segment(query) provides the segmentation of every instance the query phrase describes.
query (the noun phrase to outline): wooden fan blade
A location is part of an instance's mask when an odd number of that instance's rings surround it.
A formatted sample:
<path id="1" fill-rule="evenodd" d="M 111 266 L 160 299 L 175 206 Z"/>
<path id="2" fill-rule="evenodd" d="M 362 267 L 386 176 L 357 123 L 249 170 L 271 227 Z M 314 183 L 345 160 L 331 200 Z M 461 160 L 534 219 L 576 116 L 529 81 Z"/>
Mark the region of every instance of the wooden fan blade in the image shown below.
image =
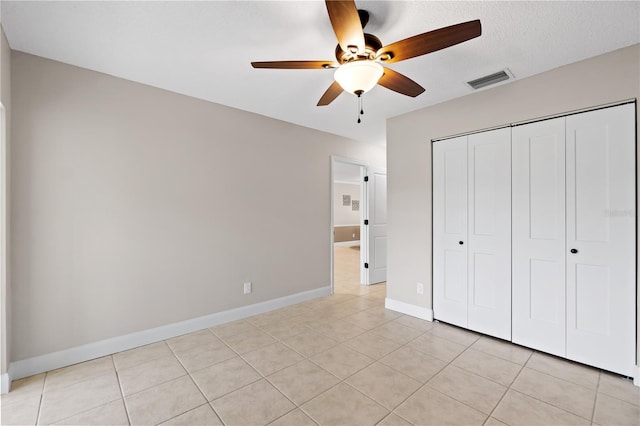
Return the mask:
<path id="1" fill-rule="evenodd" d="M 389 68 L 385 68 L 383 75 L 377 83 L 382 86 L 394 91 L 408 96 L 415 97 L 419 95 L 425 91 L 425 89 L 413 80 Z"/>
<path id="2" fill-rule="evenodd" d="M 475 20 L 431 31 L 402 40 L 383 47 L 376 52 L 376 57 L 385 63 L 392 63 L 419 56 L 449 47 L 479 36 L 481 35 L 481 24 L 479 20 Z"/>
<path id="3" fill-rule="evenodd" d="M 326 91 L 320 99 L 317 104 L 317 106 L 324 106 L 328 105 L 340 95 L 344 91 L 340 85 L 336 80 L 331 85 Z"/>
<path id="4" fill-rule="evenodd" d="M 251 62 L 251 65 L 255 68 L 286 69 L 318 69 L 335 68 L 339 66 L 338 62 L 332 61 L 268 61 L 264 62 Z"/>
<path id="5" fill-rule="evenodd" d="M 357 48 L 358 52 L 364 52 L 365 46 L 365 42 L 364 35 L 360 18 L 357 8 L 353 0 L 346 1 L 336 0 L 325 0 L 326 5 L 330 20 L 339 44 L 343 51 L 349 52 L 351 47 Z"/>

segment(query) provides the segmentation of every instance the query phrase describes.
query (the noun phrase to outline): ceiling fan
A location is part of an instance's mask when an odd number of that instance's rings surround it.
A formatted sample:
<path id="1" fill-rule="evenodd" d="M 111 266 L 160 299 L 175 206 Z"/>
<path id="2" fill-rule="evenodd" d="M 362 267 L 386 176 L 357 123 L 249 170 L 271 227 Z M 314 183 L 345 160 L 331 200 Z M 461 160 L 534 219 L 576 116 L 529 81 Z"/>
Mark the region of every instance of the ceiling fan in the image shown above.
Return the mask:
<path id="1" fill-rule="evenodd" d="M 370 16 L 366 10 L 358 10 L 353 0 L 325 0 L 330 21 L 339 42 L 335 49 L 336 60 L 320 61 L 299 60 L 295 61 L 271 61 L 250 63 L 255 68 L 292 69 L 336 69 L 334 76 L 335 80 L 321 97 L 317 105 L 322 106 L 328 105 L 344 91 L 354 94 L 359 97 L 377 84 L 404 95 L 416 97 L 426 90 L 413 80 L 383 65 L 397 62 L 426 54 L 458 44 L 481 35 L 481 22 L 477 20 L 462 23 L 427 32 L 384 46 L 376 36 L 363 31 Z"/>

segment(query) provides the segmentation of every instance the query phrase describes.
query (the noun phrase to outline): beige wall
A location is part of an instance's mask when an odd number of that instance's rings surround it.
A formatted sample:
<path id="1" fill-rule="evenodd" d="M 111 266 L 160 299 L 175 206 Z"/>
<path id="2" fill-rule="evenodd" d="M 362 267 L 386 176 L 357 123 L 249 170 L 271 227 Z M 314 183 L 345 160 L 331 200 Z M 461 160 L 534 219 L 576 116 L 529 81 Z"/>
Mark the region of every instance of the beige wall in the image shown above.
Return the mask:
<path id="1" fill-rule="evenodd" d="M 357 225 L 360 223 L 360 210 L 356 211 L 352 210 L 352 205 L 347 206 L 343 206 L 343 195 L 350 195 L 352 201 L 356 200 L 360 201 L 360 185 L 358 184 L 341 183 L 335 182 L 334 185 L 334 226 Z"/>
<path id="2" fill-rule="evenodd" d="M 442 137 L 633 98 L 640 97 L 640 44 L 546 72 L 535 76 L 407 114 L 387 121 L 387 144 L 389 241 L 387 297 L 424 308 L 431 308 L 431 246 L 432 242 L 431 225 L 431 159 L 430 140 Z M 416 295 L 416 282 L 426 283 L 424 295 Z"/>
<path id="3" fill-rule="evenodd" d="M 334 227 L 334 243 L 349 242 L 354 242 L 353 244 L 360 244 L 360 228 L 359 224 L 354 226 L 338 226 Z"/>
<path id="4" fill-rule="evenodd" d="M 330 155 L 337 155 L 385 166 L 385 151 L 365 144 L 14 51 L 12 59 L 13 108 L 12 201 L 12 279 L 14 284 L 12 362 L 104 339 L 330 285 Z M 253 294 L 243 296 L 242 283 L 253 280 Z"/>
<path id="5" fill-rule="evenodd" d="M 8 229 L 8 218 L 7 211 L 3 211 L 0 215 L 0 257 L 0 340 L 1 344 L 0 361 L 0 374 L 7 373 L 9 360 L 7 344 L 11 337 L 10 317 L 11 313 L 11 298 L 10 283 L 8 279 L 8 266 L 6 261 L 8 254 L 7 245 L 9 240 Z M 7 207 L 9 196 L 8 192 L 9 164 L 7 160 L 9 153 L 11 97 L 11 52 L 3 29 L 0 25 L 0 101 L 5 109 L 5 123 L 7 127 L 6 132 L 5 145 L 0 147 L 0 174 L 0 197 Z"/>

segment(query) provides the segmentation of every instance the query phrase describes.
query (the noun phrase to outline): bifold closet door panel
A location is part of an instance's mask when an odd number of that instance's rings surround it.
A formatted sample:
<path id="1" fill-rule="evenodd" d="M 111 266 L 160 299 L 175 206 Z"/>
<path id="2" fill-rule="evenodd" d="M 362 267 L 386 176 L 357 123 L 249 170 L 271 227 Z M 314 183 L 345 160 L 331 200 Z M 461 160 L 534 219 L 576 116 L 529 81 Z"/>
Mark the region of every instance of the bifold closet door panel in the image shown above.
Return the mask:
<path id="1" fill-rule="evenodd" d="M 566 333 L 566 285 L 565 266 L 566 262 L 565 201 L 565 117 L 513 127 L 512 133 L 512 193 L 513 241 L 512 257 L 513 279 L 512 285 L 513 297 L 513 307 L 512 342 L 564 357 L 566 353 L 565 337 Z"/>
<path id="2" fill-rule="evenodd" d="M 434 266 L 433 279 L 434 315 L 437 319 L 463 327 L 467 327 L 467 180 L 467 136 L 433 143 L 433 231 L 434 237 L 433 258 Z"/>
<path id="3" fill-rule="evenodd" d="M 636 239 L 635 104 L 629 104 L 566 117 L 567 171 L 567 358 L 626 375 L 633 376 L 635 363 L 636 283 Z"/>
<path id="4" fill-rule="evenodd" d="M 468 136 L 468 261 L 467 266 L 468 280 L 468 328 L 483 333 L 507 340 L 511 340 L 511 150 L 511 128 L 504 128 L 475 134 Z"/>

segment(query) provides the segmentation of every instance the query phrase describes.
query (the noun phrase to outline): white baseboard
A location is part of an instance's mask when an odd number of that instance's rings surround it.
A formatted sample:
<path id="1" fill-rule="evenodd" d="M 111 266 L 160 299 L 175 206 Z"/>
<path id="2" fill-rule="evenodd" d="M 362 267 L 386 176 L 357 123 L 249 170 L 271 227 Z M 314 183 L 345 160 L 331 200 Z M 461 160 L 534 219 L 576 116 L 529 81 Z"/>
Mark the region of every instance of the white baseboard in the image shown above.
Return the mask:
<path id="1" fill-rule="evenodd" d="M 408 315 L 429 321 L 433 321 L 433 313 L 432 309 L 421 307 L 392 299 L 386 297 L 385 302 L 385 308 L 399 312 Z"/>
<path id="2" fill-rule="evenodd" d="M 330 285 L 316 289 L 233 309 L 137 332 L 34 357 L 10 363 L 11 379 L 15 380 L 48 371 L 116 353 L 218 325 L 270 311 L 320 297 L 329 296 L 331 292 Z M 2 389 L 4 390 L 6 375 L 2 374 Z"/>
<path id="3" fill-rule="evenodd" d="M 353 240 L 353 241 L 335 242 L 334 241 L 334 246 L 347 246 L 360 245 L 361 241 L 359 240 Z"/>
<path id="4" fill-rule="evenodd" d="M 640 365 L 636 366 L 635 367 L 635 373 L 633 382 L 635 386 L 640 387 Z"/>
<path id="5" fill-rule="evenodd" d="M 8 371 L 7 373 L 2 373 L 0 376 L 0 394 L 5 394 L 9 392 L 11 383 L 11 377 Z"/>

